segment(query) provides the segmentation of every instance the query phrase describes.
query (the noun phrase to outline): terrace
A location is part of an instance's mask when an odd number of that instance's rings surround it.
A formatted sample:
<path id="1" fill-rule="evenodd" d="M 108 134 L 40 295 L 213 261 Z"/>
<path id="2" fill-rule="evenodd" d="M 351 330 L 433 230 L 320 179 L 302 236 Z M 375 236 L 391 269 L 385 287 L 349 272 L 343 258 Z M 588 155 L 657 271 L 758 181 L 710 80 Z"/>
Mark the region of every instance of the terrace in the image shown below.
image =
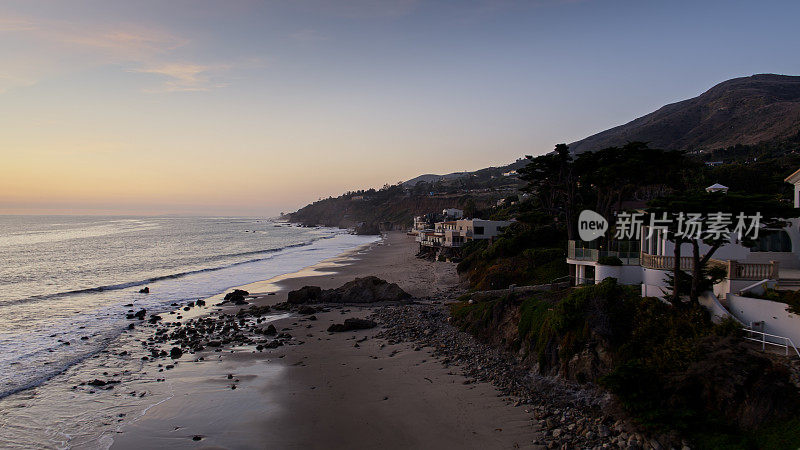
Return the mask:
<path id="1" fill-rule="evenodd" d="M 597 241 L 587 242 L 579 240 L 570 240 L 568 243 L 568 258 L 577 261 L 588 261 L 597 262 L 607 258 L 619 258 L 623 265 L 639 265 L 640 261 L 640 242 L 637 240 L 616 240 L 600 243 Z"/>

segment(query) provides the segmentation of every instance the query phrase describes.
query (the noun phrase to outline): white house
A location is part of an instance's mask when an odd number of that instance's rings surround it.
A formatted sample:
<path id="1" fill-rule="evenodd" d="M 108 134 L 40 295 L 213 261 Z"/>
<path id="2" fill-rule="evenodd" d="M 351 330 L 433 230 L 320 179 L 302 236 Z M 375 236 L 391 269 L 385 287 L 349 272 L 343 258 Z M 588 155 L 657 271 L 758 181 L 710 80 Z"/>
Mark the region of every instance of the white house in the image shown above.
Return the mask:
<path id="1" fill-rule="evenodd" d="M 800 218 L 788 219 L 788 225 L 781 229 L 760 228 L 756 244 L 751 247 L 744 246 L 732 233 L 730 242 L 715 251 L 709 264 L 726 268 L 727 277 L 713 287 L 713 292 L 703 293 L 700 303 L 710 309 L 714 318 L 733 317 L 747 327 L 746 337 L 758 341 L 762 346 L 779 347 L 788 354 L 800 356 L 800 317 L 788 311 L 786 304 L 759 298 L 766 288 L 785 290 L 800 290 Z M 593 284 L 611 276 L 622 284 L 641 285 L 642 296 L 662 297 L 672 291 L 667 281 L 674 267 L 674 243 L 667 240 L 659 230 L 649 234 L 646 226 L 639 240 L 612 242 L 613 248 L 603 248 L 596 242 L 569 241 L 567 261 L 576 284 Z M 693 266 L 691 244 L 684 244 L 681 250 L 680 268 L 689 272 Z M 794 206 L 800 209 L 800 169 L 784 180 L 795 186 Z M 710 248 L 702 243 L 699 250 L 703 256 Z M 609 257 L 620 258 L 611 265 Z"/>
<path id="2" fill-rule="evenodd" d="M 505 228 L 513 222 L 507 221 L 497 221 L 477 219 L 461 219 L 458 220 L 439 222 L 435 224 L 435 229 L 431 230 L 425 230 L 418 233 L 417 241 L 423 246 L 436 247 L 447 247 L 452 248 L 462 246 L 464 243 L 475 240 L 483 240 L 492 239 L 500 235 Z"/>
<path id="3" fill-rule="evenodd" d="M 641 284 L 643 296 L 661 297 L 671 290 L 666 281 L 674 267 L 674 243 L 665 238 L 662 230 L 654 230 L 651 234 L 645 225 L 638 240 L 617 240 L 611 242 L 612 248 L 604 248 L 597 242 L 569 241 L 567 261 L 571 275 L 577 284 L 593 284 L 611 276 L 625 284 Z M 715 251 L 709 265 L 718 265 L 726 268 L 728 277 L 713 288 L 717 296 L 724 297 L 762 280 L 772 280 L 780 286 L 795 289 L 800 287 L 800 219 L 791 219 L 788 226 L 781 229 L 760 228 L 758 240 L 753 247 L 744 246 L 732 232 L 730 242 Z M 681 268 L 689 272 L 693 267 L 691 243 L 684 243 L 681 249 Z M 800 170 L 785 179 L 795 185 L 795 207 L 800 207 Z M 706 189 L 710 192 L 727 192 L 727 187 L 716 184 Z M 610 258 L 619 258 L 623 265 L 610 265 Z M 704 255 L 710 247 L 701 243 L 700 254 Z"/>
<path id="4" fill-rule="evenodd" d="M 447 208 L 442 211 L 442 215 L 447 219 L 460 219 L 464 217 L 464 211 L 460 209 L 452 208 Z"/>
<path id="5" fill-rule="evenodd" d="M 800 169 L 799 169 L 793 173 L 786 178 L 785 177 L 785 181 L 793 185 L 794 185 L 794 208 L 800 208 Z"/>

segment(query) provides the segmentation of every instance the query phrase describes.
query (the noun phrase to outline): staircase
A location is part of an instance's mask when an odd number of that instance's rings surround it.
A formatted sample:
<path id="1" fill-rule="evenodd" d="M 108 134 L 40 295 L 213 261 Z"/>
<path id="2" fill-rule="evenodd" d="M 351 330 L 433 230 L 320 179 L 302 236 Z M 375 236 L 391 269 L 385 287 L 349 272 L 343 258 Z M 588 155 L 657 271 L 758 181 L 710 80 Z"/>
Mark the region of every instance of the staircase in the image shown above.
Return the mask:
<path id="1" fill-rule="evenodd" d="M 778 280 L 776 288 L 778 289 L 795 291 L 800 290 L 800 279 L 792 279 L 782 278 Z"/>

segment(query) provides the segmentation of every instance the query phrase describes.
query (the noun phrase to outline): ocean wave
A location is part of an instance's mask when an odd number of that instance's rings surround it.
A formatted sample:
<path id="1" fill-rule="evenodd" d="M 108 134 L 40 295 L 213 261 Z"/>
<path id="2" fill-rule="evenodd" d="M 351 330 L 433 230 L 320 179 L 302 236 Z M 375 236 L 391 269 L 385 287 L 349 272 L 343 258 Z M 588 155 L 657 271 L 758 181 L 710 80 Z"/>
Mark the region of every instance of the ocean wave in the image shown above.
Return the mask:
<path id="1" fill-rule="evenodd" d="M 214 267 L 186 271 L 152 277 L 142 280 L 64 291 L 49 294 L 29 296 L 25 298 L 7 301 L 0 303 L 0 306 L 15 305 L 44 300 L 75 295 L 121 290 L 149 284 L 164 280 L 179 278 L 195 274 L 216 271 L 245 264 L 262 261 L 274 257 L 274 254 L 289 249 L 309 246 L 320 240 L 334 238 L 336 234 L 316 237 L 306 242 L 292 244 L 277 248 L 228 254 L 215 256 L 215 259 L 221 259 L 257 255 L 269 255 L 261 258 L 254 258 Z"/>

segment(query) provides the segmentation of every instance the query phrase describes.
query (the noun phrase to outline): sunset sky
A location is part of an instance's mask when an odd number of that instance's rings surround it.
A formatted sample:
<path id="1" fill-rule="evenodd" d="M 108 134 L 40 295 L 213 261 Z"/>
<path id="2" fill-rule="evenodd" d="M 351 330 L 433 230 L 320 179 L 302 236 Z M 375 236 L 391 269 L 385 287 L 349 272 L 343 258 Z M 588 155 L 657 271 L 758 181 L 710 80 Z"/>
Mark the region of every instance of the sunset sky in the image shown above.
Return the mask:
<path id="1" fill-rule="evenodd" d="M 560 142 L 571 142 L 645 114 L 665 104 L 691 97 L 726 79 L 758 73 L 800 74 L 799 1 L 637 1 L 323 0 L 256 1 L 252 0 L 0 1 L 0 213 L 193 214 L 270 215 L 293 210 L 317 198 L 408 179 L 423 173 L 444 173 L 507 164 L 524 155 L 544 153 Z"/>

